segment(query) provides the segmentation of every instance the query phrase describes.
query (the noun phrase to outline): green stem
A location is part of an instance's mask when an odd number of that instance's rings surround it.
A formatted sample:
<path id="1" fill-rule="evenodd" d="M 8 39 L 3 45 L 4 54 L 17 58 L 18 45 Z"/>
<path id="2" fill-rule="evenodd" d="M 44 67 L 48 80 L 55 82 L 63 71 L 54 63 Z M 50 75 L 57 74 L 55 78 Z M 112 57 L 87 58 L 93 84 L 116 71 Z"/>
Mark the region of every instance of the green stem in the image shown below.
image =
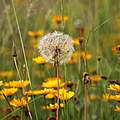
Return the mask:
<path id="1" fill-rule="evenodd" d="M 25 62 L 26 70 L 27 70 L 28 80 L 29 80 L 31 89 L 32 89 L 32 87 L 30 75 L 29 71 L 28 64 L 27 60 L 24 46 L 23 41 L 23 40 L 20 28 L 17 15 L 16 12 L 15 6 L 13 0 L 10 1 L 12 1 L 12 5 L 13 9 L 16 22 L 18 31 L 19 33 L 20 40 L 23 54 Z M 36 109 L 35 102 L 33 102 L 34 106 L 35 116 L 36 114 L 36 120 L 38 120 L 37 110 Z"/>

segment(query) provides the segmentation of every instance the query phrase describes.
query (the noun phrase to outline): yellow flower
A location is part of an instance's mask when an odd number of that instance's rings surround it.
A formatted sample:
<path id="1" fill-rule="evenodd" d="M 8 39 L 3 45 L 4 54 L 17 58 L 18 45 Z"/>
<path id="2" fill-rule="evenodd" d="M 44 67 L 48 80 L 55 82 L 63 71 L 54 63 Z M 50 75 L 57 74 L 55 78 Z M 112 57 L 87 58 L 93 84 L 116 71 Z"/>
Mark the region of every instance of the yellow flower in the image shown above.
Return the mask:
<path id="1" fill-rule="evenodd" d="M 62 104 L 61 102 L 59 106 L 58 103 L 54 103 L 56 104 L 50 104 L 46 106 L 43 106 L 43 109 L 52 110 L 54 111 L 58 109 L 59 108 L 63 108 L 64 106 L 63 102 Z"/>
<path id="2" fill-rule="evenodd" d="M 56 96 L 61 100 L 68 100 L 72 98 L 75 94 L 73 91 L 68 91 L 67 93 L 67 90 L 63 88 L 61 89 L 59 89 L 59 95 L 57 90 Z"/>
<path id="3" fill-rule="evenodd" d="M 106 93 L 107 94 L 103 94 L 102 98 L 107 101 L 110 100 L 111 100 L 111 95 Z"/>
<path id="4" fill-rule="evenodd" d="M 79 37 L 72 40 L 73 45 L 77 46 L 81 45 L 81 44 L 83 41 L 83 39 Z"/>
<path id="5" fill-rule="evenodd" d="M 4 88 L 6 89 L 2 89 L 0 92 L 1 95 L 10 96 L 16 93 L 18 89 L 16 88 Z"/>
<path id="6" fill-rule="evenodd" d="M 108 100 L 120 101 L 120 95 L 116 95 L 104 94 L 103 97 L 103 99 Z"/>
<path id="7" fill-rule="evenodd" d="M 53 16 L 52 19 L 53 23 L 59 25 L 57 24 L 61 24 L 63 22 L 61 21 L 67 22 L 69 18 L 68 16 Z"/>
<path id="8" fill-rule="evenodd" d="M 0 81 L 0 86 L 4 85 L 3 84 L 3 81 Z"/>
<path id="9" fill-rule="evenodd" d="M 95 95 L 91 95 L 89 96 L 91 101 L 94 101 L 100 97 Z"/>
<path id="10" fill-rule="evenodd" d="M 92 57 L 92 55 L 88 52 L 81 52 L 81 58 L 85 60 L 90 60 Z"/>
<path id="11" fill-rule="evenodd" d="M 65 87 L 66 86 L 70 88 L 73 86 L 76 86 L 76 82 L 74 81 L 68 81 L 65 83 Z"/>
<path id="12" fill-rule="evenodd" d="M 54 93 L 56 91 L 53 89 L 46 89 L 46 88 L 42 90 L 30 90 L 25 92 L 26 95 L 46 95 L 44 94 Z"/>
<path id="13" fill-rule="evenodd" d="M 74 64 L 77 63 L 80 59 L 80 53 L 81 52 L 77 51 L 73 53 L 70 60 L 66 63 L 70 64 Z"/>
<path id="14" fill-rule="evenodd" d="M 63 83 L 62 80 L 59 78 L 54 77 L 52 78 L 48 78 L 44 83 L 43 81 L 42 87 L 49 88 L 57 88 L 58 86 L 58 80 L 59 82 L 59 87 L 61 87 L 65 85 L 64 81 Z"/>
<path id="15" fill-rule="evenodd" d="M 36 38 L 40 37 L 44 35 L 44 32 L 41 30 L 42 31 L 38 30 L 40 31 L 36 31 L 32 32 L 34 31 L 29 31 L 28 34 L 30 37 L 35 37 Z"/>
<path id="16" fill-rule="evenodd" d="M 77 63 L 80 59 L 89 60 L 92 58 L 92 55 L 88 52 L 81 51 L 77 51 L 73 53 L 70 60 L 69 59 L 68 64 L 73 64 Z"/>
<path id="17" fill-rule="evenodd" d="M 116 53 L 120 53 L 120 44 L 116 45 L 116 46 L 112 48 L 112 52 L 116 54 Z"/>
<path id="18" fill-rule="evenodd" d="M 48 94 L 44 97 L 47 99 L 52 99 L 56 97 L 55 94 L 51 93 Z"/>
<path id="19" fill-rule="evenodd" d="M 5 77 L 10 78 L 14 76 L 14 72 L 12 71 L 0 71 L 0 77 Z"/>
<path id="20" fill-rule="evenodd" d="M 4 99 L 6 98 L 2 95 L 0 95 L 0 100 L 3 99 Z"/>
<path id="21" fill-rule="evenodd" d="M 38 64 L 45 64 L 46 62 L 44 58 L 40 56 L 39 56 L 35 58 L 33 58 L 33 61 Z"/>
<path id="22" fill-rule="evenodd" d="M 29 101 L 30 101 L 30 97 L 24 97 L 20 98 L 16 98 L 18 99 L 14 98 L 14 99 L 10 101 L 10 105 L 15 106 L 13 107 L 17 107 L 26 106 Z"/>
<path id="23" fill-rule="evenodd" d="M 120 95 L 111 95 L 111 100 L 120 101 Z"/>
<path id="24" fill-rule="evenodd" d="M 114 109 L 114 111 L 119 112 L 120 112 L 120 107 L 119 106 L 115 106 L 117 107 Z"/>
<path id="25" fill-rule="evenodd" d="M 120 92 L 120 85 L 116 84 L 112 85 L 114 84 L 110 84 L 108 89 L 113 91 Z"/>
<path id="26" fill-rule="evenodd" d="M 91 83 L 95 84 L 99 82 L 101 80 L 101 76 L 99 75 L 93 75 L 95 76 L 90 76 L 89 78 L 91 82 Z"/>
<path id="27" fill-rule="evenodd" d="M 6 82 L 5 81 L 4 86 L 9 87 L 15 87 L 20 88 L 25 87 L 29 85 L 29 81 L 27 80 L 22 80 L 18 81 L 14 81 Z"/>

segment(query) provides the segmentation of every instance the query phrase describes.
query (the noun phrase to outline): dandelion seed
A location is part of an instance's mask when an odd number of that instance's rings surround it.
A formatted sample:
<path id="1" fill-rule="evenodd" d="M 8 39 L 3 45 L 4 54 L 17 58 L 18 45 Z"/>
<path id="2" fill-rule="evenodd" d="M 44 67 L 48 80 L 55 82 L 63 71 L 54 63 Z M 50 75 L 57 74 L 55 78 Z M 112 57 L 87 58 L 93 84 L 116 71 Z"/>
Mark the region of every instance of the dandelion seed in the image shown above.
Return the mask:
<path id="1" fill-rule="evenodd" d="M 67 62 L 70 58 L 74 50 L 71 37 L 68 35 L 64 34 L 60 32 L 54 31 L 56 32 L 50 33 L 41 38 L 39 45 L 39 51 L 41 56 L 49 63 L 55 63 L 57 57 L 58 62 L 61 64 Z"/>

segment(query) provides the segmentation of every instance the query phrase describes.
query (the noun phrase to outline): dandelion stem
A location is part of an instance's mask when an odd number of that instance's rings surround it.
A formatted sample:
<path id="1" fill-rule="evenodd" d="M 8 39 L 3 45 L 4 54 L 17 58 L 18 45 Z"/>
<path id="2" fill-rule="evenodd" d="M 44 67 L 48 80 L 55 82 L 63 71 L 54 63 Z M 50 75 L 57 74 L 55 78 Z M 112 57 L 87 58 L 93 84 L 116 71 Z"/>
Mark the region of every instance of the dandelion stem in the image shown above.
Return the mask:
<path id="1" fill-rule="evenodd" d="M 57 102 L 58 106 L 60 105 L 59 96 L 59 85 L 60 87 L 59 83 L 60 85 L 59 80 L 59 52 L 60 52 L 58 48 L 56 46 L 55 54 L 54 59 L 55 57 L 55 63 L 54 61 L 55 69 L 56 74 L 55 72 L 58 82 L 57 89 L 58 93 Z M 60 119 L 59 118 L 59 107 L 58 107 L 56 111 L 56 120 Z"/>

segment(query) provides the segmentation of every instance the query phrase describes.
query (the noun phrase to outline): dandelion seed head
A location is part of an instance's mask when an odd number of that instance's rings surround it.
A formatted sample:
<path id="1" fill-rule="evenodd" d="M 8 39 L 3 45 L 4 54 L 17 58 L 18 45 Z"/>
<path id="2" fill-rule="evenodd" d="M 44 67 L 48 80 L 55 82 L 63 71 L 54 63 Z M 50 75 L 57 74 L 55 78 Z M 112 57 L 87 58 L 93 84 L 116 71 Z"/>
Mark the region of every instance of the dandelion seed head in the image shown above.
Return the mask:
<path id="1" fill-rule="evenodd" d="M 69 35 L 65 34 L 64 34 L 60 32 L 54 31 L 56 32 L 50 33 L 42 37 L 39 43 L 39 51 L 41 56 L 49 63 L 55 63 L 56 57 L 58 61 L 61 64 L 67 62 L 70 58 L 74 50 L 72 42 L 72 38 Z"/>

